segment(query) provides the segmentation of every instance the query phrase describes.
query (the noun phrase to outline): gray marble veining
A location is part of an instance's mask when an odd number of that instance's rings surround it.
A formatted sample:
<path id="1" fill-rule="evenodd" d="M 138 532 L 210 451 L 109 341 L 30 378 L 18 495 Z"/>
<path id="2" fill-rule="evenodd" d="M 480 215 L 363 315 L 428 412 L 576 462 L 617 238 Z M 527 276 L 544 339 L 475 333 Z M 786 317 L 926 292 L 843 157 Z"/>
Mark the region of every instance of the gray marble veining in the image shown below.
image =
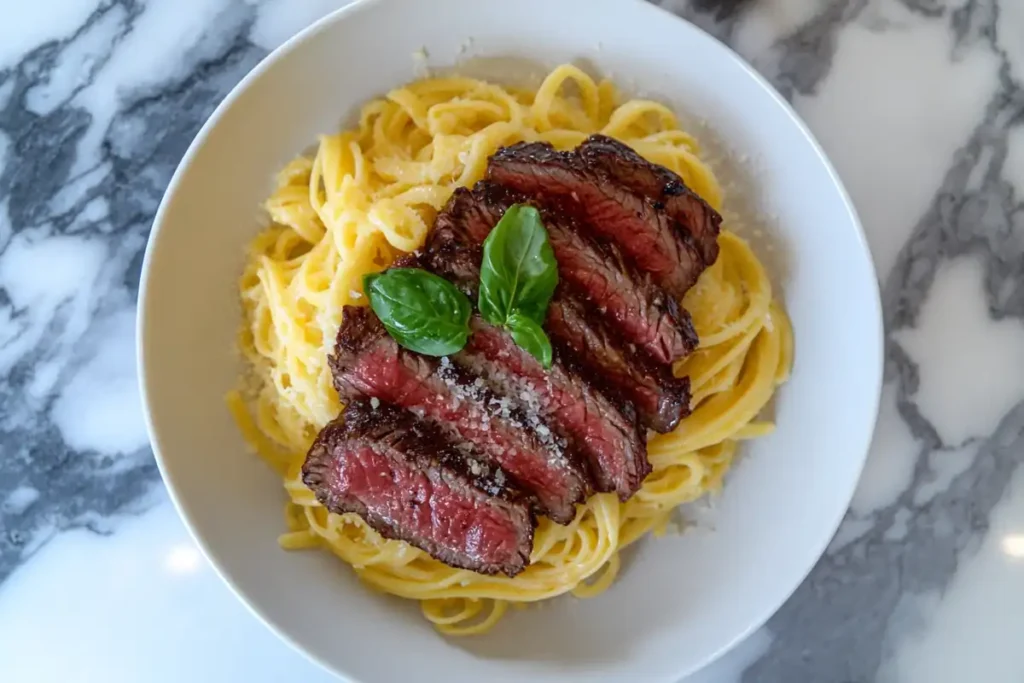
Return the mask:
<path id="1" fill-rule="evenodd" d="M 104 264 L 95 282 L 44 313 L 18 308 L 0 288 L 0 302 L 9 318 L 4 330 L 5 371 L 0 380 L 0 440 L 5 456 L 0 461 L 0 500 L 22 485 L 38 490 L 39 498 L 19 515 L 4 515 L 0 547 L 0 579 L 7 575 L 56 531 L 81 526 L 103 533 L 109 516 L 144 510 L 147 495 L 160 480 L 147 444 L 122 455 L 69 447 L 51 417 L 57 391 L 39 396 L 32 389 L 42 371 L 52 376 L 42 380 L 57 388 L 70 381 L 80 362 L 104 342 L 104 322 L 112 313 L 132 307 L 137 294 L 143 251 L 155 210 L 177 164 L 196 132 L 224 95 L 268 52 L 246 39 L 257 9 L 241 5 L 224 8 L 216 35 L 206 37 L 167 80 L 119 94 L 114 115 L 102 122 L 75 96 L 89 88 L 145 8 L 139 1 L 101 3 L 72 36 L 40 45 L 0 73 L 0 130 L 6 143 L 0 182 L 0 202 L 6 209 L 8 223 L 0 233 L 0 247 L 10 250 L 12 239 L 31 244 L 41 239 L 69 236 L 90 241 L 103 252 Z M 102 32 L 104 40 L 72 87 L 63 89 L 61 70 L 73 69 L 83 44 L 94 45 L 93 32 Z"/>
<path id="2" fill-rule="evenodd" d="M 945 623 L 966 609 L 948 595 L 980 595 L 976 575 L 1014 561 L 1013 529 L 1024 530 L 1020 467 L 1024 451 L 1024 372 L 1015 350 L 1024 338 L 1024 15 L 1016 0 L 664 0 L 661 4 L 738 49 L 798 108 L 833 157 L 862 214 L 882 280 L 887 335 L 886 390 L 880 432 L 858 497 L 834 543 L 802 586 L 765 628 L 767 635 L 740 668 L 743 681 L 763 683 L 938 680 L 926 661 L 951 656 L 939 672 L 971 671 L 973 652 L 993 666 L 985 681 L 1019 683 L 1015 652 L 1006 651 L 997 666 L 983 647 L 950 655 Z M 340 3 L 222 0 L 182 3 L 166 0 L 82 0 L 59 9 L 79 18 L 63 31 L 46 11 L 23 6 L 0 36 L 0 577 L 32 571 L 34 554 L 70 528 L 117 536 L 121 518 L 142 515 L 164 499 L 136 404 L 131 335 L 142 253 L 154 211 L 176 165 L 203 120 L 234 84 L 291 31 Z M 977 370 L 961 369 L 966 356 Z M 891 226 L 880 217 L 900 215 Z"/>

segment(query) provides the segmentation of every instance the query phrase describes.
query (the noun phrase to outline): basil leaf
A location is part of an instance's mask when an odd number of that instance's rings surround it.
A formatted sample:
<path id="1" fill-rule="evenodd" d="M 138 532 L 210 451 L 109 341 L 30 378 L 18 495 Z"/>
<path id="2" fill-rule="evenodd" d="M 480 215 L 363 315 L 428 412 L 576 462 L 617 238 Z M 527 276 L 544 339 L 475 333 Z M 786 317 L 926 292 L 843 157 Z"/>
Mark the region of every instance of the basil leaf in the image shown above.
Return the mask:
<path id="1" fill-rule="evenodd" d="M 541 326 L 532 319 L 521 313 L 515 311 L 507 320 L 507 326 L 516 344 L 528 352 L 538 360 L 545 369 L 550 368 L 552 363 L 552 347 L 549 339 Z"/>
<path id="2" fill-rule="evenodd" d="M 447 280 L 423 270 L 412 268 L 394 268 L 381 273 L 364 276 L 363 284 L 372 308 L 388 332 L 401 346 L 424 355 L 443 356 L 455 353 L 464 347 L 468 339 L 471 304 L 467 297 Z"/>
<path id="3" fill-rule="evenodd" d="M 518 204 L 508 208 L 501 219 L 484 241 L 478 307 L 483 317 L 492 324 L 505 325 L 513 313 L 519 312 L 541 326 L 544 322 L 548 305 L 558 282 L 557 262 L 538 211 L 534 207 Z"/>

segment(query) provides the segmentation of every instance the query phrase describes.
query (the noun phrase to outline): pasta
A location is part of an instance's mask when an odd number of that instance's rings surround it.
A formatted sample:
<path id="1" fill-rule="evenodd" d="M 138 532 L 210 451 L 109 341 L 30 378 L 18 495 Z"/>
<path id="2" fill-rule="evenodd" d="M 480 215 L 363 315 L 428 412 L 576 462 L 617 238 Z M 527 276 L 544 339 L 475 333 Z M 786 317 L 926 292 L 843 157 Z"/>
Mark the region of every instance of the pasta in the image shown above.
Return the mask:
<path id="1" fill-rule="evenodd" d="M 245 436 L 264 459 L 282 475 L 288 496 L 281 546 L 288 549 L 325 548 L 350 564 L 365 583 L 384 592 L 421 602 L 423 614 L 443 633 L 463 635 L 487 631 L 509 607 L 566 594 L 589 598 L 605 590 L 616 577 L 621 550 L 649 532 L 664 532 L 675 508 L 719 488 L 741 441 L 769 433 L 773 425 L 758 418 L 779 384 L 786 380 L 793 356 L 791 325 L 776 300 L 764 268 L 745 241 L 726 229 L 720 237 L 721 255 L 685 298 L 701 341 L 698 351 L 675 366 L 676 375 L 691 377 L 694 410 L 674 432 L 649 439 L 649 457 L 654 469 L 637 494 L 623 504 L 612 494 L 598 494 L 579 506 L 575 520 L 564 528 L 541 518 L 529 567 L 517 577 L 487 576 L 446 566 L 404 542 L 383 539 L 357 516 L 328 513 L 301 481 L 301 465 L 315 434 L 342 410 L 327 363 L 344 305 L 363 305 L 362 275 L 386 268 L 396 256 L 420 247 L 437 212 L 456 187 L 471 185 L 483 177 L 488 157 L 501 146 L 520 141 L 548 141 L 560 148 L 572 148 L 596 131 L 621 139 L 649 160 L 672 170 L 718 210 L 723 196 L 713 173 L 700 159 L 700 147 L 664 105 L 640 99 L 621 103 L 611 82 L 597 82 L 574 66 L 559 66 L 533 91 L 512 89 L 469 78 L 439 78 L 412 83 L 364 106 L 355 128 L 321 138 L 315 156 L 297 158 L 280 172 L 276 189 L 265 204 L 273 224 L 252 241 L 239 289 L 245 317 L 238 344 L 253 368 L 248 388 L 230 393 L 228 403 Z"/>

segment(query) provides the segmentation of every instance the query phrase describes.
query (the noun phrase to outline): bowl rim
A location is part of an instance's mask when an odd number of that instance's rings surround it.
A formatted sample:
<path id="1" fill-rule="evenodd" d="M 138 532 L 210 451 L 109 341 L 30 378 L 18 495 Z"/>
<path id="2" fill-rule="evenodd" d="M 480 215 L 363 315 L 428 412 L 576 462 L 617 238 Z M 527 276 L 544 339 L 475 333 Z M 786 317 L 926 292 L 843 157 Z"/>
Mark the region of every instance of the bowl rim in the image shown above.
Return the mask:
<path id="1" fill-rule="evenodd" d="M 180 519 L 214 572 L 251 614 L 292 649 L 330 674 L 352 683 L 361 683 L 304 647 L 255 600 L 250 598 L 215 558 L 215 553 L 197 529 L 196 524 L 168 473 L 158 431 L 155 426 L 147 382 L 146 322 L 151 312 L 147 306 L 151 265 L 170 204 L 198 152 L 226 112 L 244 92 L 268 70 L 312 37 L 351 17 L 381 4 L 415 2 L 419 0 L 355 0 L 349 4 L 332 11 L 300 30 L 261 59 L 221 100 L 200 128 L 177 165 L 154 216 L 141 267 L 135 328 L 137 381 L 147 434 L 164 487 Z M 748 619 L 748 625 L 716 650 L 698 658 L 696 667 L 682 673 L 683 678 L 695 674 L 723 656 L 761 627 L 791 598 L 821 560 L 847 513 L 863 471 L 877 427 L 884 381 L 885 337 L 882 301 L 877 271 L 860 217 L 845 186 L 819 142 L 793 107 L 764 77 L 733 49 L 700 27 L 665 9 L 646 0 L 627 0 L 633 4 L 631 11 L 657 13 L 666 21 L 675 21 L 680 30 L 689 31 L 699 40 L 709 40 L 725 61 L 730 61 L 748 77 L 779 107 L 809 145 L 834 188 L 854 230 L 858 259 L 863 259 L 871 277 L 868 305 L 878 328 L 867 357 L 875 356 L 874 368 L 864 368 L 870 375 L 871 403 L 867 414 L 872 416 L 862 435 L 864 442 L 855 470 L 857 477 L 851 477 L 842 494 L 845 502 L 837 517 L 829 522 L 831 533 L 818 542 L 814 554 L 815 560 L 806 569 L 782 582 L 788 586 L 771 605 Z"/>

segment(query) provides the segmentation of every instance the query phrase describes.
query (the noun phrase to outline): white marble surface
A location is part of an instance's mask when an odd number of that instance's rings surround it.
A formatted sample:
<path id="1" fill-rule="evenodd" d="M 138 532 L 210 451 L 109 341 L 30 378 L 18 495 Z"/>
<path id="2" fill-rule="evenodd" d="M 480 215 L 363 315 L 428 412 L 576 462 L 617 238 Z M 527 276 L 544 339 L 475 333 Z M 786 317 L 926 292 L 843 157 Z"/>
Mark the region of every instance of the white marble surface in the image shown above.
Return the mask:
<path id="1" fill-rule="evenodd" d="M 700 683 L 1023 682 L 1024 660 L 1024 408 L 1024 1 L 1012 0 L 664 0 L 663 4 L 721 37 L 765 73 L 802 113 L 833 159 L 860 209 L 882 281 L 888 334 L 887 379 L 878 434 L 853 506 L 831 547 L 807 581 L 766 627 L 694 680 Z M 6 682 L 332 681 L 271 635 L 232 597 L 197 552 L 167 501 L 146 443 L 135 384 L 133 325 L 141 252 L 156 205 L 180 155 L 211 108 L 269 49 L 344 0 L 10 0 L 0 22 L 0 680 Z"/>

